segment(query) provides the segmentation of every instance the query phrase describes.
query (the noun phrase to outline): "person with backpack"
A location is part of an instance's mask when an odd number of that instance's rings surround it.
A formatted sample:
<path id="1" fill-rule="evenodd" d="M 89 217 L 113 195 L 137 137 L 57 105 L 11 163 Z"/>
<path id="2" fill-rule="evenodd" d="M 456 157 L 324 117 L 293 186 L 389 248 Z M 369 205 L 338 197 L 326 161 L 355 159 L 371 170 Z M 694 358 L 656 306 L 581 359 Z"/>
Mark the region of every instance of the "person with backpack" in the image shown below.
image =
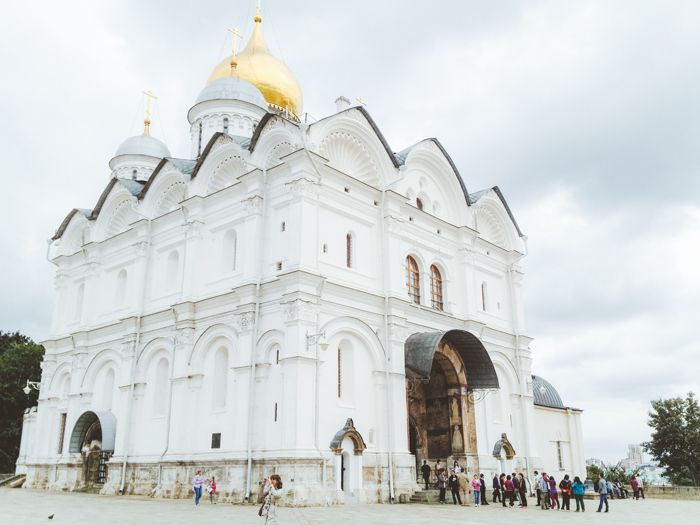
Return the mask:
<path id="1" fill-rule="evenodd" d="M 513 473 L 511 479 L 513 483 L 515 499 L 517 500 L 519 504 L 518 506 L 522 506 L 522 503 L 520 499 L 520 482 L 519 477 L 515 474 L 517 473 Z"/>
<path id="2" fill-rule="evenodd" d="M 584 496 L 585 494 L 585 484 L 581 482 L 580 477 L 576 476 L 572 485 L 572 489 L 573 493 L 576 503 L 576 508 L 575 512 L 579 512 L 579 508 L 583 512 L 585 512 Z"/>
<path id="3" fill-rule="evenodd" d="M 561 510 L 566 510 L 570 511 L 571 484 L 570 479 L 568 473 L 562 480 L 559 485 L 562 492 L 562 505 Z"/>
<path id="4" fill-rule="evenodd" d="M 212 504 L 216 504 L 216 483 L 215 478 L 216 477 L 212 476 L 207 487 L 207 491 L 209 492 L 210 499 L 210 503 Z"/>

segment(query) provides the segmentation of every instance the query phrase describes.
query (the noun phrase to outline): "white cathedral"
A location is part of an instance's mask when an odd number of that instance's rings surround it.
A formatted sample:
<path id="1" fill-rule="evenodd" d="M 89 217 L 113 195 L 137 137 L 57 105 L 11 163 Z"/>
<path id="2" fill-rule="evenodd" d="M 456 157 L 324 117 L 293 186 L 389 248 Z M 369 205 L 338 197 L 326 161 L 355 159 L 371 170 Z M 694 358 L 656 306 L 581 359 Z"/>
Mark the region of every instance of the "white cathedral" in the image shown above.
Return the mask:
<path id="1" fill-rule="evenodd" d="M 338 97 L 334 114 L 313 123 L 302 122 L 302 91 L 292 71 L 268 51 L 259 12 L 247 47 L 218 64 L 188 113 L 191 153 L 187 159 L 173 158 L 165 144 L 150 135 L 148 115 L 144 134 L 126 139 L 110 161 L 109 183 L 92 209 L 73 208 L 50 240 L 47 257 L 56 267 L 53 319 L 44 357 L 38 405 L 26 411 L 17 472 L 28 475 L 24 487 L 176 498 L 190 497 L 196 469 L 217 477 L 221 501 L 257 501 L 262 478 L 276 472 L 284 479 L 286 505 L 405 502 L 418 490 L 421 462 L 458 463 L 470 473 L 524 472 L 532 483 L 534 471 L 586 476 L 580 410 L 566 407 L 551 384 L 532 374 L 532 355 L 523 312 L 521 258 L 527 254 L 526 242 L 498 186 L 472 193 L 439 140 L 430 137 L 395 153 L 365 108 Z"/>

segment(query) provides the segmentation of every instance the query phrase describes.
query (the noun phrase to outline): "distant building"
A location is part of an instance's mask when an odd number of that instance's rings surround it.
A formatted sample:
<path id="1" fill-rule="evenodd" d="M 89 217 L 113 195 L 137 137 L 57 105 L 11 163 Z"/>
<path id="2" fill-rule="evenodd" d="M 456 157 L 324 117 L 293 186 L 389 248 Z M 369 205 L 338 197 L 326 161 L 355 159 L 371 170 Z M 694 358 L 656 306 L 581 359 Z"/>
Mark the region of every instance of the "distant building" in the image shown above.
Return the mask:
<path id="1" fill-rule="evenodd" d="M 589 466 L 594 465 L 600 468 L 604 468 L 605 465 L 603 461 L 599 459 L 595 458 L 591 458 L 586 460 L 586 466 Z"/>

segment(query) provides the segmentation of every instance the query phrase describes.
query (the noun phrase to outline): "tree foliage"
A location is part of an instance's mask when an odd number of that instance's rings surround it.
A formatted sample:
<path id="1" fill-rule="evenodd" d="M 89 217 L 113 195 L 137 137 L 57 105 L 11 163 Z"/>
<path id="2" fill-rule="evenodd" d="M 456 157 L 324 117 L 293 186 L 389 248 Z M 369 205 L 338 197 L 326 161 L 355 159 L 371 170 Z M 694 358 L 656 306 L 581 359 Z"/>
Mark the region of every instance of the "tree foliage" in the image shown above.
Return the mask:
<path id="1" fill-rule="evenodd" d="M 41 375 L 40 363 L 44 354 L 44 348 L 17 332 L 13 333 L 4 333 L 0 331 L 0 472 L 14 472 L 20 444 L 24 410 L 37 404 L 38 392 L 33 389 L 28 397 L 23 391 L 27 379 L 31 381 L 40 381 Z"/>
<path id="2" fill-rule="evenodd" d="M 684 398 L 679 397 L 652 401 L 652 409 L 649 413 L 648 425 L 653 429 L 652 440 L 643 444 L 645 451 L 652 455 L 664 469 L 671 483 L 675 485 L 685 485 L 700 486 L 700 408 L 694 394 L 691 392 Z"/>

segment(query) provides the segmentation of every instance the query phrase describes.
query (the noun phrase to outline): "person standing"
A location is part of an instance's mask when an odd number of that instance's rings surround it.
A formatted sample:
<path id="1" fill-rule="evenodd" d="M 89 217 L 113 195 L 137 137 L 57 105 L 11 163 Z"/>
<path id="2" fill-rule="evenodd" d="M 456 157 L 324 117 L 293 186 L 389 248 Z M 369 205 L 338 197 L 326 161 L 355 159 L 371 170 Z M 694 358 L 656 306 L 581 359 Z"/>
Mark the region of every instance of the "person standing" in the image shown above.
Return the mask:
<path id="1" fill-rule="evenodd" d="M 439 474 L 439 473 L 442 469 L 441 464 L 441 460 L 438 459 L 434 468 L 434 471 L 436 475 L 436 478 Z"/>
<path id="2" fill-rule="evenodd" d="M 604 478 L 602 473 L 599 473 L 599 480 L 598 484 L 599 488 L 599 496 L 600 500 L 599 507 L 597 512 L 601 512 L 604 503 L 606 508 L 605 512 L 609 512 L 609 506 L 607 498 L 608 497 L 607 486 L 606 480 Z"/>
<path id="3" fill-rule="evenodd" d="M 455 474 L 459 474 L 461 472 L 461 468 L 456 460 L 455 460 L 453 465 Z"/>
<path id="4" fill-rule="evenodd" d="M 470 506 L 469 501 L 469 496 L 467 495 L 471 493 L 470 483 L 468 477 L 465 472 L 461 471 L 457 475 L 459 485 L 459 489 L 461 498 L 462 506 Z"/>
<path id="5" fill-rule="evenodd" d="M 493 503 L 496 503 L 496 501 L 501 502 L 500 488 L 500 484 L 498 474 L 495 474 L 492 482 L 493 496 Z"/>
<path id="6" fill-rule="evenodd" d="M 213 475 L 210 480 L 208 488 L 210 499 L 210 503 L 212 504 L 216 504 L 216 483 L 215 478 Z"/>
<path id="7" fill-rule="evenodd" d="M 427 464 L 427 460 L 424 460 L 421 470 L 424 482 L 425 482 L 425 490 L 427 491 L 429 488 L 429 481 L 431 473 L 431 469 L 429 465 Z"/>
<path id="8" fill-rule="evenodd" d="M 645 499 L 644 492 L 644 485 L 643 480 L 641 477 L 637 479 L 640 493 L 642 499 Z"/>
<path id="9" fill-rule="evenodd" d="M 267 478 L 263 481 L 264 501 L 260 513 L 260 515 L 266 518 L 265 524 L 279 524 L 279 522 L 276 514 L 278 503 L 282 496 L 282 481 L 280 476 L 275 474 Z"/>
<path id="10" fill-rule="evenodd" d="M 502 473 L 499 479 L 500 489 L 501 495 L 502 493 L 502 505 L 505 509 L 506 505 L 506 501 L 505 486 L 506 477 L 505 473 Z"/>
<path id="11" fill-rule="evenodd" d="M 574 497 L 576 501 L 576 508 L 575 512 L 579 512 L 579 508 L 583 512 L 585 512 L 584 496 L 585 494 L 585 484 L 583 484 L 578 476 L 576 476 L 572 485 L 572 489 Z"/>
<path id="12" fill-rule="evenodd" d="M 478 478 L 476 474 L 473 477 L 472 483 L 472 487 L 474 492 L 475 502 L 475 504 L 478 508 L 480 505 L 480 495 L 481 483 Z"/>
<path id="13" fill-rule="evenodd" d="M 514 495 L 519 504 L 519 506 L 523 506 L 522 505 L 520 498 L 520 480 L 516 473 L 513 473 L 511 478 L 513 483 L 514 489 Z"/>
<path id="14" fill-rule="evenodd" d="M 541 500 L 541 490 L 539 485 L 540 485 L 541 476 L 539 475 L 538 471 L 534 471 L 534 481 L 536 490 L 537 498 L 537 506 L 540 506 Z"/>
<path id="15" fill-rule="evenodd" d="M 448 480 L 448 485 L 451 490 L 453 501 L 454 506 L 459 502 L 460 505 L 462 505 L 462 501 L 459 492 L 459 481 L 454 469 L 453 469 L 450 476 Z"/>
<path id="16" fill-rule="evenodd" d="M 510 499 L 509 508 L 512 508 L 514 505 L 514 486 L 511 475 L 507 475 L 505 483 L 505 496 Z"/>
<path id="17" fill-rule="evenodd" d="M 193 482 L 193 486 L 195 494 L 195 505 L 199 505 L 199 501 L 201 497 L 202 493 L 202 484 L 204 480 L 202 474 L 202 470 L 198 470 L 194 478 Z"/>
<path id="18" fill-rule="evenodd" d="M 561 510 L 570 510 L 571 485 L 568 473 L 562 480 L 559 485 L 562 492 L 562 505 Z"/>
<path id="19" fill-rule="evenodd" d="M 480 493 L 481 505 L 489 505 L 489 504 L 486 498 L 486 484 L 483 472 L 479 477 L 481 487 L 480 488 Z"/>
<path id="20" fill-rule="evenodd" d="M 557 509 L 561 510 L 558 497 L 558 491 L 556 482 L 553 476 L 548 479 L 550 487 L 550 502 L 551 508 L 553 511 L 556 502 Z"/>
<path id="21" fill-rule="evenodd" d="M 518 475 L 519 481 L 519 493 L 521 504 L 521 508 L 527 508 L 527 487 L 526 480 L 522 472 Z"/>
<path id="22" fill-rule="evenodd" d="M 635 476 L 632 476 L 630 483 L 633 493 L 633 499 L 638 500 L 639 500 L 639 484 Z"/>
<path id="23" fill-rule="evenodd" d="M 539 479 L 538 491 L 540 496 L 540 505 L 542 510 L 549 510 L 550 507 L 549 502 L 549 485 L 546 473 L 543 472 L 542 476 Z"/>
<path id="24" fill-rule="evenodd" d="M 448 483 L 448 479 L 444 470 L 440 469 L 438 472 L 438 487 L 440 491 L 439 496 L 439 502 L 442 504 L 446 504 L 446 490 Z"/>

